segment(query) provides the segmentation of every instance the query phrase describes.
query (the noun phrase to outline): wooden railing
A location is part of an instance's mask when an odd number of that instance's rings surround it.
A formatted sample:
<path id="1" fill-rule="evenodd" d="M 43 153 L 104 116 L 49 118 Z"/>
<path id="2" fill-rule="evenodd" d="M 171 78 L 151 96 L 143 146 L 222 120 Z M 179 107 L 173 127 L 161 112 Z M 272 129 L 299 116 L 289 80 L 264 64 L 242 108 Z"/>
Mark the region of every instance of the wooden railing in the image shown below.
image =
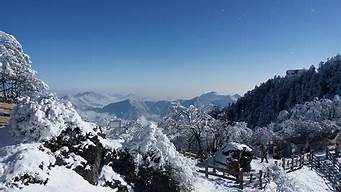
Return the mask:
<path id="1" fill-rule="evenodd" d="M 238 174 L 231 171 L 231 168 L 226 164 L 215 160 L 212 162 L 216 165 L 212 165 L 208 164 L 207 158 L 204 162 L 204 170 L 199 170 L 199 172 L 204 173 L 206 178 L 210 177 L 209 176 L 209 175 L 226 179 L 233 181 L 238 181 L 238 185 L 236 186 L 243 190 L 245 184 L 246 185 L 250 185 L 260 188 L 258 189 L 262 189 L 271 181 L 270 178 L 270 170 L 268 169 L 265 170 L 267 171 L 259 170 L 259 172 L 244 172 L 241 170 Z M 209 168 L 213 169 L 211 170 L 213 171 L 209 171 Z M 220 167 L 223 166 L 227 168 Z M 221 166 L 216 166 L 219 165 Z"/>
<path id="2" fill-rule="evenodd" d="M 314 169 L 320 172 L 330 181 L 332 185 L 337 191 L 341 191 L 341 183 L 340 162 L 336 161 L 339 155 L 337 151 L 335 149 L 335 152 L 333 153 L 330 152 L 334 150 L 331 150 L 327 148 L 326 150 L 325 159 L 319 159 L 321 158 L 312 153 L 311 156 L 311 169 Z"/>
<path id="3" fill-rule="evenodd" d="M 282 167 L 287 173 L 295 171 L 301 169 L 305 165 L 309 166 L 310 164 L 311 169 L 314 169 L 323 174 L 330 181 L 332 185 L 337 191 L 341 191 L 340 179 L 340 168 L 341 166 L 337 159 L 340 153 L 336 150 L 334 150 L 334 154 L 331 149 L 327 149 L 324 160 L 317 156 L 312 152 L 293 156 L 289 159 L 282 158 L 282 159 L 274 161 L 275 165 Z M 246 173 L 241 170 L 237 176 L 226 163 L 222 162 L 216 161 L 213 155 L 213 165 L 208 165 L 208 159 L 204 160 L 204 170 L 199 170 L 199 172 L 204 173 L 207 178 L 211 175 L 217 177 L 234 181 L 238 181 L 239 185 L 237 186 L 241 189 L 243 189 L 245 185 L 252 185 L 257 187 L 261 189 L 265 187 L 271 180 L 271 174 L 269 168 L 265 171 L 261 170 L 258 172 L 252 172 Z M 188 157 L 195 158 L 196 154 L 185 152 L 184 155 Z M 210 167 L 213 171 L 208 171 Z"/>
<path id="4" fill-rule="evenodd" d="M 339 172 L 341 172 L 341 165 L 339 161 L 338 163 L 338 157 L 340 156 L 339 151 L 335 148 L 336 149 L 332 149 L 326 148 L 326 159 L 328 159 L 338 171 Z M 334 151 L 334 153 L 331 152 Z"/>

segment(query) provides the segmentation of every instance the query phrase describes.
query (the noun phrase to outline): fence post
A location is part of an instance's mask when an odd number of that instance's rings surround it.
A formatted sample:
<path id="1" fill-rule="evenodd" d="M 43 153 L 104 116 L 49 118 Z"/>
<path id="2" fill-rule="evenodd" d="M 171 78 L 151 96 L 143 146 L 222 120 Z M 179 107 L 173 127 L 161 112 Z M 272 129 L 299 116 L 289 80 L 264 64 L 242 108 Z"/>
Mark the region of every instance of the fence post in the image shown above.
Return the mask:
<path id="1" fill-rule="evenodd" d="M 262 177 L 263 173 L 261 169 L 259 172 L 259 187 L 262 188 Z"/>
<path id="2" fill-rule="evenodd" d="M 216 158 L 214 154 L 213 157 L 213 173 L 216 173 Z"/>
<path id="3" fill-rule="evenodd" d="M 285 160 L 286 159 L 282 158 L 282 165 L 284 171 L 285 169 Z"/>
<path id="4" fill-rule="evenodd" d="M 208 178 L 208 159 L 205 159 L 205 177 Z"/>
<path id="5" fill-rule="evenodd" d="M 275 160 L 274 162 L 277 167 L 278 164 L 277 160 L 276 162 Z"/>
<path id="6" fill-rule="evenodd" d="M 240 186 L 239 184 L 240 189 L 243 189 L 243 171 L 242 169 L 239 173 L 239 178 L 238 176 L 239 180 L 239 182 Z"/>
<path id="7" fill-rule="evenodd" d="M 294 168 L 294 156 L 292 154 L 291 161 L 291 170 L 295 169 Z"/>
<path id="8" fill-rule="evenodd" d="M 337 165 L 336 164 L 336 155 L 334 155 L 333 158 L 333 166 Z"/>
<path id="9" fill-rule="evenodd" d="M 253 179 L 253 175 L 254 174 L 250 173 L 250 183 L 252 183 Z"/>
<path id="10" fill-rule="evenodd" d="M 226 160 L 226 164 L 225 169 L 222 170 L 223 174 L 224 177 L 226 175 L 225 170 L 228 170 L 229 169 L 227 161 Z"/>
<path id="11" fill-rule="evenodd" d="M 312 150 L 310 153 L 309 161 L 311 166 L 311 171 L 313 168 L 313 158 L 314 154 Z"/>
<path id="12" fill-rule="evenodd" d="M 326 156 L 325 154 L 326 158 L 327 160 L 329 155 L 329 150 L 327 145 L 326 150 Z"/>
<path id="13" fill-rule="evenodd" d="M 299 158 L 300 157 L 296 156 L 296 164 L 295 164 L 297 168 L 299 165 Z"/>

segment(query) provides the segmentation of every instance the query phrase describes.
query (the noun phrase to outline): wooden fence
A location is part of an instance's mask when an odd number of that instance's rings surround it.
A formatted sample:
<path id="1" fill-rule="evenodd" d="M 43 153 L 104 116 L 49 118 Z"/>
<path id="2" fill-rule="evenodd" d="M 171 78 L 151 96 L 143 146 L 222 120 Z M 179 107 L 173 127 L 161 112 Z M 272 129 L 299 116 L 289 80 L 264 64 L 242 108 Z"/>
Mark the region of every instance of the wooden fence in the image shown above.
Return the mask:
<path id="1" fill-rule="evenodd" d="M 282 167 L 287 173 L 301 169 L 305 165 L 309 166 L 310 164 L 311 169 L 314 169 L 324 174 L 326 178 L 330 181 L 332 185 L 337 191 L 341 191 L 340 180 L 340 162 L 337 161 L 339 154 L 338 150 L 334 149 L 328 149 L 327 147 L 325 157 L 324 159 L 319 157 L 312 152 L 293 156 L 289 159 L 282 158 L 274 161 L 275 165 Z M 213 155 L 213 165 L 208 164 L 208 159 L 204 160 L 204 170 L 199 170 L 199 172 L 204 173 L 208 179 L 209 175 L 226 179 L 239 182 L 238 188 L 243 189 L 245 185 L 252 185 L 257 187 L 261 189 L 265 187 L 271 180 L 271 174 L 269 168 L 265 171 L 261 170 L 258 172 L 251 172 L 247 173 L 242 171 L 237 175 L 231 171 L 231 168 L 226 164 L 222 162 L 216 161 Z M 198 156 L 196 154 L 185 152 L 184 155 L 192 158 L 196 158 Z M 209 168 L 213 170 L 209 172 Z M 219 175 L 218 171 L 221 172 Z"/>
<path id="2" fill-rule="evenodd" d="M 243 189 L 245 185 L 258 187 L 259 189 L 263 189 L 270 181 L 270 174 L 271 174 L 269 169 L 266 169 L 266 171 L 260 170 L 257 172 L 252 171 L 250 172 L 246 172 L 240 171 L 237 176 L 237 174 L 232 171 L 231 172 L 231 168 L 229 168 L 227 164 L 217 161 L 213 161 L 214 164 L 216 164 L 220 165 L 220 166 L 214 165 L 212 165 L 208 164 L 208 160 L 206 159 L 204 163 L 204 170 L 199 170 L 199 172 L 204 173 L 206 178 L 210 177 L 209 176 L 209 175 L 222 178 L 237 182 L 240 189 Z M 226 167 L 226 168 L 221 167 L 221 166 L 222 165 Z M 212 170 L 211 172 L 209 169 L 210 167 Z"/>
<path id="3" fill-rule="evenodd" d="M 314 169 L 324 174 L 326 178 L 330 181 L 332 185 L 337 191 L 341 191 L 341 180 L 340 182 L 341 177 L 340 162 L 337 161 L 339 154 L 338 150 L 331 150 L 327 148 L 326 149 L 325 159 L 322 159 L 314 154 L 313 152 L 311 155 L 311 169 Z M 334 151 L 334 153 L 331 152 Z"/>

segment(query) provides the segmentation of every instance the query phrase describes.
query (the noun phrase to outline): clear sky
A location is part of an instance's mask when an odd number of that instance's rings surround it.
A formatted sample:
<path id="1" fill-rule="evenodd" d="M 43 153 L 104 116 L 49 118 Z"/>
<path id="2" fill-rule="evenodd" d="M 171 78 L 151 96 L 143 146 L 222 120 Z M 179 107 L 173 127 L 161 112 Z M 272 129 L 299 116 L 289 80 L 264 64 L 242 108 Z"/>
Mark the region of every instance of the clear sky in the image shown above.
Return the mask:
<path id="1" fill-rule="evenodd" d="M 307 67 L 341 52 L 341 0 L 183 0 L 91 0 L 1 0 L 0 19 L 0 30 L 13 34 L 22 43 L 41 79 L 45 80 L 53 90 L 68 91 L 90 90 L 123 93 L 133 93 L 154 98 L 185 98 L 209 91 L 216 91 L 226 94 L 243 93 L 276 74 L 283 75 L 287 69 Z"/>

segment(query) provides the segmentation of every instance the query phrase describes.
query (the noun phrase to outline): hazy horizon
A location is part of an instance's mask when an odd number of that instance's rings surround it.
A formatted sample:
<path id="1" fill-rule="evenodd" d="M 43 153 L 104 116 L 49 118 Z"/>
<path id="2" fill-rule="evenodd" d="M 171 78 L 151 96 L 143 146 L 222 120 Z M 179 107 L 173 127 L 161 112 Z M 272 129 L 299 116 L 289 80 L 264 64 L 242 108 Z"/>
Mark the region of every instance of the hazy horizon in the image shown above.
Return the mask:
<path id="1" fill-rule="evenodd" d="M 42 79 L 54 90 L 73 92 L 83 91 L 110 92 L 122 94 L 130 93 L 154 99 L 167 99 L 190 98 L 206 92 L 215 91 L 221 94 L 243 94 L 257 85 L 276 75 L 284 75 L 287 69 L 307 68 L 341 52 L 341 22 L 339 22 L 341 1 L 333 0 L 328 1 L 318 0 L 287 1 L 273 0 L 251 1 L 244 0 L 236 1 L 217 0 L 213 1 L 196 0 L 184 1 L 177 0 L 168 2 L 151 0 L 145 1 L 110 1 L 106 0 L 93 2 L 89 0 L 33 1 L 3 0 L 1 5 L 5 8 L 0 12 L 0 30 L 13 34 L 24 47 L 25 52 L 31 56 L 32 65 Z"/>
<path id="2" fill-rule="evenodd" d="M 236 94 L 223 93 L 215 91 L 204 91 L 200 93 L 186 96 L 174 97 L 164 97 L 158 98 L 160 97 L 155 97 L 152 95 L 143 95 L 136 93 L 129 93 L 121 92 L 123 93 L 107 90 L 56 90 L 52 89 L 51 91 L 55 93 L 59 96 L 73 96 L 80 93 L 92 92 L 105 95 L 116 95 L 124 97 L 129 95 L 133 97 L 141 99 L 147 101 L 159 101 L 163 100 L 172 101 L 182 99 L 191 99 L 195 97 L 200 96 L 204 94 L 210 93 L 214 92 L 219 95 L 228 95 L 232 96 L 237 94 L 238 95 L 242 96 L 241 94 L 235 93 Z"/>

